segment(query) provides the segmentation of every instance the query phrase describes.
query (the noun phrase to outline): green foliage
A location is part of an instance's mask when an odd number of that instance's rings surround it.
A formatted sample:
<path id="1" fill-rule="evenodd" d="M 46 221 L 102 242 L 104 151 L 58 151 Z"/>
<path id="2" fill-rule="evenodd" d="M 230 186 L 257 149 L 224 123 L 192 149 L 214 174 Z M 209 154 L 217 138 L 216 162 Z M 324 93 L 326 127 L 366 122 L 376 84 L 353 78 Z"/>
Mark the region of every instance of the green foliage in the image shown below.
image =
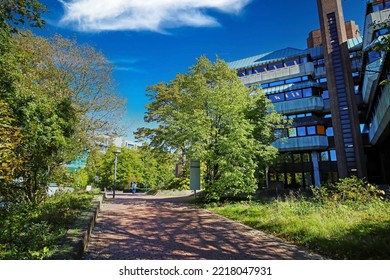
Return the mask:
<path id="1" fill-rule="evenodd" d="M 367 182 L 366 180 L 357 178 L 356 176 L 341 179 L 335 183 L 329 183 L 325 184 L 318 188 L 313 188 L 314 198 L 319 201 L 324 202 L 348 203 L 349 202 L 366 202 L 379 201 L 383 200 L 384 192 L 380 190 L 374 185 Z"/>
<path id="2" fill-rule="evenodd" d="M 208 198 L 217 200 L 222 196 L 227 194 L 234 196 L 243 194 L 252 195 L 257 187 L 255 173 L 260 161 L 263 164 L 276 154 L 276 149 L 269 149 L 273 129 L 281 117 L 272 110 L 264 95 L 259 90 L 249 89 L 240 82 L 234 70 L 230 69 L 224 61 L 217 59 L 214 64 L 205 57 L 200 57 L 194 66 L 190 68 L 188 74 L 178 74 L 175 80 L 168 83 L 160 83 L 148 88 L 152 102 L 147 105 L 148 111 L 145 118 L 146 122 L 154 122 L 159 125 L 155 128 L 143 128 L 138 130 L 137 137 L 150 142 L 151 147 L 157 150 L 175 153 L 179 163 L 184 164 L 190 159 L 199 159 L 202 165 L 204 188 Z M 264 121 L 268 116 L 272 116 L 275 121 Z"/>
<path id="3" fill-rule="evenodd" d="M 46 198 L 45 188 L 50 178 L 58 176 L 50 172 L 58 172 L 59 166 L 74 159 L 92 144 L 95 144 L 94 132 L 106 132 L 116 127 L 116 118 L 124 107 L 124 102 L 116 93 L 114 84 L 111 78 L 111 66 L 101 53 L 88 46 L 79 46 L 75 41 L 71 41 L 58 36 L 48 39 L 33 35 L 29 32 L 20 32 L 4 43 L 3 54 L 0 59 L 0 72 L 5 74 L 6 78 L 0 77 L 0 98 L 4 101 L 12 122 L 12 129 L 19 131 L 21 136 L 17 145 L 12 147 L 8 154 L 15 154 L 20 162 L 18 168 L 12 167 L 12 179 L 23 178 L 16 184 L 1 184 L 1 193 L 7 200 L 17 202 L 24 200 L 33 201 L 39 203 Z M 2 121 L 0 127 L 7 125 L 6 121 Z"/>
<path id="4" fill-rule="evenodd" d="M 189 190 L 190 188 L 190 181 L 188 177 L 184 176 L 181 177 L 175 178 L 174 178 L 169 181 L 164 188 L 164 189 L 171 190 Z"/>
<path id="5" fill-rule="evenodd" d="M 243 223 L 256 229 L 262 230 L 278 237 L 306 248 L 311 251 L 332 259 L 382 259 L 386 260 L 390 258 L 390 238 L 388 233 L 390 228 L 390 203 L 381 201 L 363 202 L 352 202 L 347 204 L 335 203 L 322 203 L 305 199 L 298 197 L 290 196 L 286 198 L 261 202 L 251 202 L 217 205 L 210 205 L 207 209 Z"/>
<path id="6" fill-rule="evenodd" d="M 136 149 L 131 149 L 123 147 L 118 155 L 117 166 L 117 189 L 128 189 L 131 182 L 137 182 L 139 187 L 145 186 L 149 189 L 162 188 L 173 178 L 173 162 L 171 156 L 168 154 L 155 153 L 146 146 Z M 118 150 L 114 145 L 110 145 L 104 155 L 96 151 L 90 153 L 87 160 L 86 171 L 89 178 L 89 184 L 92 184 L 96 174 L 99 178 L 98 185 L 101 189 L 106 188 L 112 188 L 114 180 L 114 166 L 115 156 L 114 152 Z"/>
<path id="7" fill-rule="evenodd" d="M 54 196 L 47 200 L 41 205 L 38 206 L 27 203 L 4 206 L 0 208 L 0 245 L 0 259 L 17 259 L 21 260 L 34 259 L 43 259 L 49 257 L 59 241 L 64 235 L 66 231 L 74 222 L 80 212 L 91 205 L 93 194 L 85 193 L 63 193 Z"/>
<path id="8" fill-rule="evenodd" d="M 0 30 L 6 30 L 10 32 L 17 32 L 17 25 L 23 25 L 27 23 L 34 27 L 40 27 L 44 26 L 45 22 L 41 17 L 41 13 L 46 10 L 45 6 L 36 0 L 8 0 L 0 2 Z"/>

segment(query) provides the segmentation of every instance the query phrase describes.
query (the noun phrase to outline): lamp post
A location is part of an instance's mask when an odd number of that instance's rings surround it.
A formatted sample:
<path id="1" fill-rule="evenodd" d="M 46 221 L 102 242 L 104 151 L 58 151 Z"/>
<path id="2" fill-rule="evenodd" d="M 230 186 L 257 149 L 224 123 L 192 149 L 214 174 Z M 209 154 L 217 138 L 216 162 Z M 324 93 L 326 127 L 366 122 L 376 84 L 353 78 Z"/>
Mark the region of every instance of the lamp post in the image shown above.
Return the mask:
<path id="1" fill-rule="evenodd" d="M 115 156 L 114 171 L 114 178 L 113 193 L 113 200 L 115 197 L 116 181 L 117 165 L 117 157 L 120 152 L 121 151 L 117 150 L 114 152 Z"/>

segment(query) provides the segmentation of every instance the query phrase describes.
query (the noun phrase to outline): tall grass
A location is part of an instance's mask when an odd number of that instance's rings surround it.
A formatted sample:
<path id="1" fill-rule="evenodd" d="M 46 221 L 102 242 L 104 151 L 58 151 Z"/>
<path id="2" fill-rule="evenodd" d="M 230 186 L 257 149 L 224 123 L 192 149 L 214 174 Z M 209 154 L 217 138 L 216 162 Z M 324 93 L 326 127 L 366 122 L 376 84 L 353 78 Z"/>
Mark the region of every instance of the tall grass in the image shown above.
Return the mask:
<path id="1" fill-rule="evenodd" d="M 17 204 L 5 206 L 0 208 L 0 259 L 17 259 L 21 260 L 38 259 L 43 259 L 50 256 L 60 240 L 82 211 L 91 205 L 93 197 L 92 193 L 65 193 L 53 196 L 40 205 L 24 204 Z"/>
<path id="2" fill-rule="evenodd" d="M 303 246 L 313 251 L 333 259 L 390 259 L 390 206 L 389 202 L 374 201 L 364 203 L 360 202 L 338 203 L 321 203 L 291 196 L 284 199 L 278 199 L 266 202 L 248 202 L 209 206 L 209 210 L 241 222 L 257 229 L 265 231 L 286 240 Z"/>

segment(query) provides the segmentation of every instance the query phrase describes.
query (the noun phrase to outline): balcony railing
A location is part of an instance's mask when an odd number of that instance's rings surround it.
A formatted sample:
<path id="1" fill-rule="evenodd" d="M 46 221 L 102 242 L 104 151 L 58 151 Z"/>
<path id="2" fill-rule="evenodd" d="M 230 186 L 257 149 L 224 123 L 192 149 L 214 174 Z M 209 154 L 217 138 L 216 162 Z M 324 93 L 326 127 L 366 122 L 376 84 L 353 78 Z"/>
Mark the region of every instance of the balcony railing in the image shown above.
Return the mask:
<path id="1" fill-rule="evenodd" d="M 303 151 L 314 150 L 323 150 L 327 149 L 329 145 L 328 141 L 328 137 L 324 135 L 312 135 L 314 136 L 297 137 L 291 138 L 287 138 L 279 139 L 272 143 L 273 146 L 277 148 L 281 152 Z"/>
<path id="2" fill-rule="evenodd" d="M 375 30 L 381 28 L 376 26 L 376 24 L 386 21 L 389 18 L 390 14 L 390 9 L 385 9 L 387 10 L 384 10 L 368 14 L 366 17 L 365 25 L 365 29 L 363 39 L 363 49 L 364 49 L 370 44 L 373 37 L 373 34 Z"/>
<path id="3" fill-rule="evenodd" d="M 369 135 L 369 139 L 372 144 L 376 144 L 383 134 L 388 126 L 390 122 L 390 85 L 386 85 L 383 90 L 382 95 L 378 101 L 376 109 L 370 126 Z"/>
<path id="4" fill-rule="evenodd" d="M 267 71 L 263 72 L 240 77 L 241 82 L 246 85 L 260 83 L 271 82 L 279 80 L 282 78 L 292 78 L 301 76 L 306 75 L 313 75 L 314 71 L 314 66 L 312 62 L 307 62 L 309 63 L 299 64 L 295 65 Z"/>
<path id="5" fill-rule="evenodd" d="M 372 93 L 373 94 L 375 90 L 380 71 L 382 67 L 382 59 L 379 59 L 367 65 L 366 67 L 363 84 L 362 91 L 363 102 L 368 103 L 369 100 Z"/>
<path id="6" fill-rule="evenodd" d="M 295 99 L 293 100 L 274 103 L 274 109 L 278 112 L 282 114 L 305 113 L 305 112 L 322 111 L 324 108 L 324 103 L 322 97 L 316 96 L 311 96 L 313 97 L 308 97 L 299 99 Z"/>

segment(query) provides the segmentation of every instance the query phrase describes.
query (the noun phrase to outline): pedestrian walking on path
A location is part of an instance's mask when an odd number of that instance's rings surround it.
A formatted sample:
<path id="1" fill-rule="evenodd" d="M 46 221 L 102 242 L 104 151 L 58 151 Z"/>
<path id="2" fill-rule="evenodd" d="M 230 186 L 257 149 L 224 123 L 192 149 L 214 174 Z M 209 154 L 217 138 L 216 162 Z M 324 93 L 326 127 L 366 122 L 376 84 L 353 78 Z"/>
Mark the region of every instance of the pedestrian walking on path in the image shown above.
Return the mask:
<path id="1" fill-rule="evenodd" d="M 295 259 L 321 259 L 319 255 L 311 254 L 296 246 L 287 243 L 277 238 L 202 209 L 197 208 L 189 204 L 183 203 L 183 198 L 160 198 L 146 195 L 136 196 L 125 194 L 118 194 L 115 199 L 104 203 L 100 212 L 85 255 L 85 259 L 93 259 L 134 260 L 138 259 L 149 260 L 153 259 L 160 260 L 176 259 L 181 260 L 195 259 L 222 260 L 234 259 L 239 260 L 249 260 L 266 259 L 270 260 Z"/>

